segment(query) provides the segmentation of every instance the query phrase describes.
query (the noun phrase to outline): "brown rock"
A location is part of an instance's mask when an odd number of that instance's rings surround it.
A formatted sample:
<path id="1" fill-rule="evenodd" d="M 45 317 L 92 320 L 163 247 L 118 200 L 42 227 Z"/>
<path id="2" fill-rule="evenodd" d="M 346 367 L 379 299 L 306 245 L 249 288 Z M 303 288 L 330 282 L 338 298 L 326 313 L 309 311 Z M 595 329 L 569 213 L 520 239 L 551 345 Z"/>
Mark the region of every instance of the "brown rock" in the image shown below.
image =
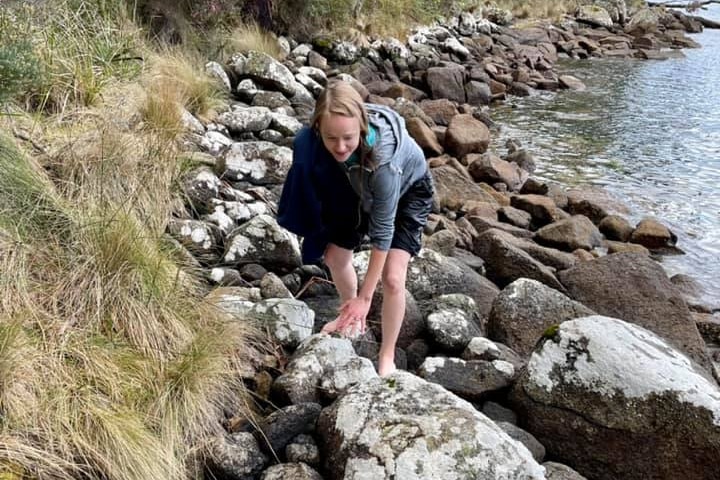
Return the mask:
<path id="1" fill-rule="evenodd" d="M 633 228 L 625 218 L 618 215 L 608 215 L 602 219 L 598 225 L 599 230 L 610 240 L 622 242 L 627 242 L 633 232 Z"/>
<path id="2" fill-rule="evenodd" d="M 423 150 L 427 156 L 437 156 L 443 154 L 443 149 L 432 130 L 423 121 L 418 118 L 412 118 L 406 122 L 407 129 L 410 134 L 417 143 Z"/>
<path id="3" fill-rule="evenodd" d="M 661 249 L 668 247 L 674 247 L 677 241 L 677 236 L 671 232 L 668 228 L 656 220 L 647 218 L 639 222 L 628 241 L 640 244 L 652 250 Z"/>
<path id="4" fill-rule="evenodd" d="M 445 136 L 445 146 L 450 153 L 459 158 L 471 153 L 482 153 L 486 151 L 490 141 L 490 134 L 489 130 L 485 124 L 475 119 L 472 115 L 466 114 L 462 114 L 454 117 L 451 121 Z"/>

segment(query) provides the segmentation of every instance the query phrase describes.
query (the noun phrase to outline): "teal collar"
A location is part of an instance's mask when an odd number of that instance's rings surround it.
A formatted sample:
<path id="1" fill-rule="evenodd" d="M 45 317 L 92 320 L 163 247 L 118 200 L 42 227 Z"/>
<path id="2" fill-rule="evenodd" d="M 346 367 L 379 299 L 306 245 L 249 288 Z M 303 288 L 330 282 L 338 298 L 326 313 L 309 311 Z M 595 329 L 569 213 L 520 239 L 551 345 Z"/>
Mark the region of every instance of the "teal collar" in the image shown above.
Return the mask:
<path id="1" fill-rule="evenodd" d="M 365 138 L 365 142 L 370 148 L 374 147 L 377 140 L 377 130 L 371 125 L 369 125 L 368 132 Z M 359 164 L 360 160 L 360 155 L 357 149 L 344 163 L 345 167 L 349 168 Z"/>

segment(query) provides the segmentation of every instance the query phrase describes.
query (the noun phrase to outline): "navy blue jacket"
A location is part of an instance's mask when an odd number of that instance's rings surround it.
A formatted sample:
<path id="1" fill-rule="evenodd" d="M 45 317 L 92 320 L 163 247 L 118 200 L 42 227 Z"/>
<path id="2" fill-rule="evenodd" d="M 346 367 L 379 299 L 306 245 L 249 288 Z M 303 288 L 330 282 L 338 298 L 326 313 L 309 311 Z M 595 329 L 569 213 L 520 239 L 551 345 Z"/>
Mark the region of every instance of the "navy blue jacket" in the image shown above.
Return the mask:
<path id="1" fill-rule="evenodd" d="M 337 162 L 325 148 L 319 135 L 309 127 L 305 127 L 297 135 L 294 141 L 293 162 L 285 181 L 278 207 L 278 223 L 288 230 L 303 238 L 302 251 L 303 264 L 317 263 L 321 258 L 328 243 L 327 228 L 330 219 L 346 219 L 357 218 L 359 206 L 359 198 L 351 186 L 346 174 L 338 167 Z"/>

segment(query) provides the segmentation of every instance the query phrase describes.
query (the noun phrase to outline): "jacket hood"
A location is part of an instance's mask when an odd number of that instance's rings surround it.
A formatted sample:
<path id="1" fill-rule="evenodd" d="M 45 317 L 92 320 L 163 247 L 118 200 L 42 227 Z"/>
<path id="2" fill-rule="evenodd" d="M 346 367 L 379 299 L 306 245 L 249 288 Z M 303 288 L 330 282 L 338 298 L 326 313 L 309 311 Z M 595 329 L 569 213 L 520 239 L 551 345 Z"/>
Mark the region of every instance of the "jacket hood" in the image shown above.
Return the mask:
<path id="1" fill-rule="evenodd" d="M 405 122 L 402 116 L 392 109 L 384 105 L 372 104 L 366 104 L 369 118 L 369 123 L 378 130 L 380 138 L 387 138 L 388 134 L 394 138 L 395 148 L 392 155 L 381 155 L 376 166 L 392 162 L 396 154 L 403 150 L 406 135 L 401 134 L 405 129 Z"/>

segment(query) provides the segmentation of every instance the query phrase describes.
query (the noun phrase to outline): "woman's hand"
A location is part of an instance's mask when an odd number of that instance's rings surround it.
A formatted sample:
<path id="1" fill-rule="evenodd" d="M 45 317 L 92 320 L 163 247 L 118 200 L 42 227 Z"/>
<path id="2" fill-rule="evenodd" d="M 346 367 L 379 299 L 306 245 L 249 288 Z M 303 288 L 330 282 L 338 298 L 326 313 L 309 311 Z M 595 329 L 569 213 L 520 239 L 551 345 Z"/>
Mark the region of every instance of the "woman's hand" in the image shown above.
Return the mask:
<path id="1" fill-rule="evenodd" d="M 355 297 L 343 303 L 339 309 L 340 313 L 336 320 L 337 322 L 337 331 L 346 336 L 353 336 L 365 333 L 366 327 L 366 318 L 370 308 L 371 301 L 360 297 Z"/>

